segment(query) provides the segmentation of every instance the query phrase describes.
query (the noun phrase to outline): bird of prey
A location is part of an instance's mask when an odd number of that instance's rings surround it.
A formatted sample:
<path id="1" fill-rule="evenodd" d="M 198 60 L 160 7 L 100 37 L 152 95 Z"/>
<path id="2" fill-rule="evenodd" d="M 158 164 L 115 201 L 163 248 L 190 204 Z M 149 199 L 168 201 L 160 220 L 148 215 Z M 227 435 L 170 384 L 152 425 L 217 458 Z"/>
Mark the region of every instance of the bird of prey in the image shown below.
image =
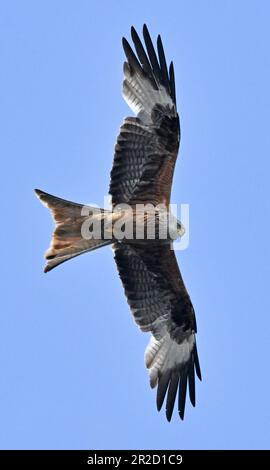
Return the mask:
<path id="1" fill-rule="evenodd" d="M 112 244 L 118 272 L 122 282 L 127 300 L 136 322 L 142 331 L 151 333 L 150 341 L 145 353 L 145 363 L 149 371 L 151 388 L 157 387 L 157 407 L 159 411 L 166 397 L 166 417 L 170 422 L 177 395 L 179 416 L 182 420 L 184 416 L 187 388 L 191 403 L 195 407 L 195 373 L 201 381 L 201 374 L 196 344 L 196 321 L 193 306 L 181 275 L 173 248 L 173 239 L 183 235 L 184 229 L 179 220 L 176 225 L 176 236 L 171 236 L 168 230 L 163 238 L 157 236 L 156 228 L 152 239 L 145 236 L 145 228 L 148 220 L 161 221 L 160 204 L 169 211 L 172 180 L 180 142 L 180 127 L 176 104 L 174 68 L 172 61 L 168 69 L 160 34 L 157 39 L 157 53 L 153 45 L 147 26 L 143 26 L 144 45 L 133 26 L 131 32 L 134 49 L 124 37 L 123 46 L 126 57 L 124 64 L 123 96 L 136 116 L 126 118 L 121 126 L 115 147 L 109 191 L 112 201 L 112 211 L 85 206 L 53 196 L 40 190 L 35 190 L 38 197 L 52 212 L 56 225 L 51 244 L 45 255 L 47 262 L 45 272 L 74 257 L 106 245 Z M 122 231 L 134 215 L 137 208 L 150 203 L 154 208 L 154 216 L 145 216 L 144 210 L 138 209 L 138 226 L 144 230 L 139 236 L 130 235 L 120 236 Z M 121 231 L 108 231 L 121 222 Z M 99 222 L 101 231 L 93 230 L 94 222 Z M 93 233 L 87 237 L 87 231 Z M 86 224 L 91 218 L 91 225 Z"/>

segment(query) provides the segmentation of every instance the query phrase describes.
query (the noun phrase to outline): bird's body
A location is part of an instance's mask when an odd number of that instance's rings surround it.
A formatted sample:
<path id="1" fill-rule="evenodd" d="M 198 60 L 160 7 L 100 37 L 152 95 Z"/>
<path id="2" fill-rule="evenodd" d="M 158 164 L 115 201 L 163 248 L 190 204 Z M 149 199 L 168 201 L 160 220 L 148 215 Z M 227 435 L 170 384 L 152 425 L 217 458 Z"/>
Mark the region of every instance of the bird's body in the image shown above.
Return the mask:
<path id="1" fill-rule="evenodd" d="M 183 225 L 170 215 L 170 200 L 173 175 L 180 142 L 180 128 L 176 105 L 174 71 L 172 62 L 168 70 L 160 35 L 157 41 L 157 57 L 147 28 L 144 24 L 143 32 L 145 48 L 133 27 L 131 33 L 135 48 L 135 53 L 124 37 L 123 45 L 127 60 L 124 64 L 123 96 L 137 116 L 125 118 L 116 142 L 109 192 L 112 198 L 112 212 L 74 203 L 52 196 L 40 190 L 36 190 L 39 197 L 51 210 L 57 224 L 51 246 L 45 255 L 48 261 L 45 272 L 69 259 L 105 245 L 112 245 L 119 274 L 135 321 L 142 331 L 153 333 L 145 354 L 145 362 L 150 374 L 150 383 L 152 387 L 158 386 L 157 395 L 157 408 L 161 408 L 166 395 L 166 416 L 170 421 L 178 389 L 178 407 L 180 418 L 184 417 L 187 383 L 191 402 L 195 405 L 195 372 L 201 378 L 195 335 L 196 331 L 195 313 L 180 272 L 172 245 L 173 240 L 184 233 Z"/>

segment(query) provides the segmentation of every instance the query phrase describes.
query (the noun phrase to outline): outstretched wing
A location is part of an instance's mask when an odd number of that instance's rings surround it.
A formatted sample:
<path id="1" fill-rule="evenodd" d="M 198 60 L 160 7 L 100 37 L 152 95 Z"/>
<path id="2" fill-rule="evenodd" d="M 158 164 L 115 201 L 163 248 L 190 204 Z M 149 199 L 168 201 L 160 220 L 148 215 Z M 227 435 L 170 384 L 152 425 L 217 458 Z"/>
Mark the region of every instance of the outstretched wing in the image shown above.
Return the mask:
<path id="1" fill-rule="evenodd" d="M 171 63 L 168 71 L 161 39 L 158 35 L 157 45 L 158 57 L 155 51 L 146 25 L 143 26 L 143 33 L 146 51 L 134 27 L 131 28 L 131 34 L 137 55 L 133 51 L 127 40 L 123 37 L 123 45 L 127 60 L 124 64 L 123 96 L 137 117 L 129 117 L 125 119 L 120 131 L 116 144 L 109 192 L 112 197 L 112 204 L 127 203 L 132 204 L 150 202 L 154 204 L 169 204 L 173 174 L 180 141 L 180 132 L 179 119 L 176 109 L 175 85 L 173 64 Z"/>
<path id="2" fill-rule="evenodd" d="M 166 416 L 170 422 L 178 389 L 178 409 L 180 417 L 184 418 L 187 384 L 188 383 L 191 403 L 195 406 L 195 370 L 200 380 L 201 375 L 195 339 L 196 327 L 195 313 L 190 298 L 184 285 L 174 252 L 168 242 L 147 244 L 131 243 L 118 243 L 114 245 L 116 263 L 134 319 L 142 331 L 151 332 L 152 336 L 145 353 L 145 362 L 150 374 L 150 383 L 151 387 L 157 386 L 157 407 L 160 411 L 167 393 L 166 406 Z"/>

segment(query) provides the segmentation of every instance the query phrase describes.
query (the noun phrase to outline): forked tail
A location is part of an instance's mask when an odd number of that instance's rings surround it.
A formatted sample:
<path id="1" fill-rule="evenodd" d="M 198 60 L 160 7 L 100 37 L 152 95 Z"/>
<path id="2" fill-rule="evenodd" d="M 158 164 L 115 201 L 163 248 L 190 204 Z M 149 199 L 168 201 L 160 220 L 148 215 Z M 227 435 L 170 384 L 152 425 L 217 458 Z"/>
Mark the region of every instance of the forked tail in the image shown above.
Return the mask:
<path id="1" fill-rule="evenodd" d="M 45 258 L 48 261 L 43 272 L 47 272 L 62 263 L 83 253 L 94 250 L 100 247 L 113 243 L 113 239 L 108 237 L 110 232 L 104 229 L 104 221 L 110 228 L 110 211 L 82 205 L 53 196 L 40 190 L 36 189 L 35 191 L 40 200 L 50 209 L 53 217 L 56 224 L 49 249 L 45 252 Z M 88 236 L 87 230 L 89 217 L 94 215 L 96 221 L 102 229 L 100 232 L 100 239 L 96 237 L 92 238 Z"/>

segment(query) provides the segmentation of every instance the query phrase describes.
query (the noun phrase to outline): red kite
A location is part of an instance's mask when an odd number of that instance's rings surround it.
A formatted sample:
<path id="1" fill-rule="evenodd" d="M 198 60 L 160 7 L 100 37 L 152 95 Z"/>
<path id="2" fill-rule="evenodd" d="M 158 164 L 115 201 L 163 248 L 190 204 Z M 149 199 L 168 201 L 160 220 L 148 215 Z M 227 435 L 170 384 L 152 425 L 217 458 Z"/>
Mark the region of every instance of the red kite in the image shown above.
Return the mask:
<path id="1" fill-rule="evenodd" d="M 181 420 L 184 416 L 187 387 L 192 405 L 195 406 L 195 371 L 200 380 L 201 375 L 195 336 L 197 330 L 194 310 L 180 272 L 172 245 L 173 238 L 167 231 L 165 238 L 160 239 L 155 231 L 153 239 L 116 236 L 114 232 L 108 235 L 110 222 L 113 228 L 120 219 L 126 225 L 138 206 L 149 204 L 154 205 L 154 220 L 160 219 L 160 204 L 169 209 L 172 181 L 180 140 L 180 126 L 176 106 L 175 81 L 173 63 L 167 68 L 161 37 L 157 38 L 157 55 L 146 26 L 143 29 L 144 46 L 134 28 L 130 28 L 134 47 L 134 51 L 124 37 L 123 46 L 127 60 L 124 64 L 123 96 L 137 117 L 127 117 L 121 127 L 116 143 L 109 192 L 112 198 L 113 212 L 91 208 L 52 196 L 40 190 L 36 190 L 37 195 L 51 210 L 56 223 L 51 245 L 45 256 L 48 262 L 45 268 L 46 272 L 69 259 L 102 246 L 112 244 L 116 263 L 129 305 L 134 316 L 135 321 L 142 331 L 151 333 L 151 339 L 145 353 L 145 364 L 149 370 L 151 387 L 157 386 L 157 407 L 160 411 L 166 396 L 166 416 L 170 422 L 178 390 L 178 409 Z M 88 220 L 90 215 L 94 221 L 99 221 L 102 228 L 99 237 L 83 236 L 83 227 Z M 183 225 L 177 220 L 176 236 L 183 236 Z M 143 215 L 139 222 L 144 228 L 148 218 Z M 126 209 L 127 204 L 131 211 Z"/>

